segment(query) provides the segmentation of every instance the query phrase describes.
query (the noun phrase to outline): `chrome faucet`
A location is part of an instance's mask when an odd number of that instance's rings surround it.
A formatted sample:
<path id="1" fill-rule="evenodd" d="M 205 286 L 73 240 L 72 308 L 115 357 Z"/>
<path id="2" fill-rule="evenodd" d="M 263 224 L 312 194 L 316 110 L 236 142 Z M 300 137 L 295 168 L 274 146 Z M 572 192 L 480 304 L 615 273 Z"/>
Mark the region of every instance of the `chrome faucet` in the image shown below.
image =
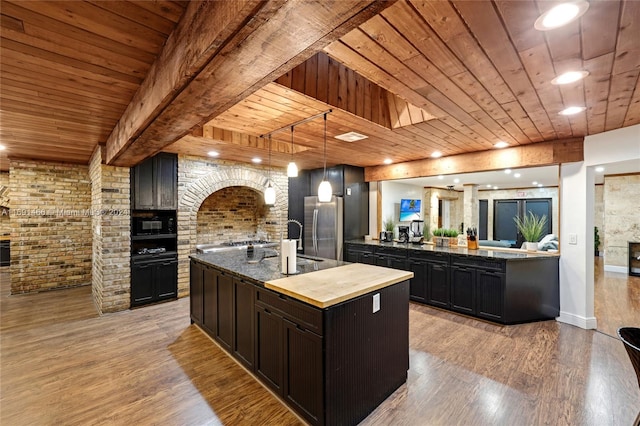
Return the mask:
<path id="1" fill-rule="evenodd" d="M 303 225 L 298 221 L 294 219 L 290 219 L 286 221 L 287 226 L 289 223 L 294 223 L 296 224 L 300 227 L 300 231 L 299 236 L 297 239 L 298 243 L 297 250 L 303 250 L 302 241 L 302 237 Z"/>

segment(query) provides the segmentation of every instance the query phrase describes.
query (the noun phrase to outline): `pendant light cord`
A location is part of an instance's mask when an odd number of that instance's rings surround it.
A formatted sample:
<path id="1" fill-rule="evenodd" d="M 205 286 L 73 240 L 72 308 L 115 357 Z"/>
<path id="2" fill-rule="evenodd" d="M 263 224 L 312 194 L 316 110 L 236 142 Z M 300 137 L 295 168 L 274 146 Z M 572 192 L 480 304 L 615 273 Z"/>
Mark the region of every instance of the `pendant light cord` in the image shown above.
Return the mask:
<path id="1" fill-rule="evenodd" d="M 272 137 L 273 136 L 269 135 L 269 169 L 268 174 L 269 184 L 271 180 L 271 147 Z"/>
<path id="2" fill-rule="evenodd" d="M 291 161 L 293 162 L 294 144 L 294 127 L 292 124 L 291 129 Z"/>
<path id="3" fill-rule="evenodd" d="M 324 117 L 324 163 L 323 180 L 326 180 L 326 155 L 327 135 L 327 115 L 325 112 Z"/>

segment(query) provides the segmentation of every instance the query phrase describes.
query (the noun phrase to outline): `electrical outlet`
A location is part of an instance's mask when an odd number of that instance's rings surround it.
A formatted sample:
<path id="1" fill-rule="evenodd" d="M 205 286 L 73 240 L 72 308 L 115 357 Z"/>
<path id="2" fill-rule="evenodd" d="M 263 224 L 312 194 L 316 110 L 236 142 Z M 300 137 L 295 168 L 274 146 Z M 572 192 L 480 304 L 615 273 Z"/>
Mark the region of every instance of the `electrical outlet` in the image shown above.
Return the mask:
<path id="1" fill-rule="evenodd" d="M 378 293 L 373 295 L 373 313 L 375 313 L 379 311 L 380 309 L 380 294 Z"/>
<path id="2" fill-rule="evenodd" d="M 571 233 L 573 234 L 569 234 L 569 244 L 576 245 L 577 245 L 577 234 Z"/>

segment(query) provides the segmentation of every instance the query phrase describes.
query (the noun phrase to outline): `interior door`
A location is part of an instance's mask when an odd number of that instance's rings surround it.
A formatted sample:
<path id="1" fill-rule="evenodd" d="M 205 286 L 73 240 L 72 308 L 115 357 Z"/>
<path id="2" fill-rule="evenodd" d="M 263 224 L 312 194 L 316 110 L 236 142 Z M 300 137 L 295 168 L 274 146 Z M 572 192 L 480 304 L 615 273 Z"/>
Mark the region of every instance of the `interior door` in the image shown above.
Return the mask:
<path id="1" fill-rule="evenodd" d="M 479 200 L 479 219 L 478 240 L 488 240 L 488 200 Z"/>
<path id="2" fill-rule="evenodd" d="M 518 233 L 514 218 L 518 216 L 519 212 L 518 204 L 518 200 L 494 200 L 494 225 L 493 240 L 504 240 L 511 241 L 512 248 L 517 245 L 518 237 Z"/>

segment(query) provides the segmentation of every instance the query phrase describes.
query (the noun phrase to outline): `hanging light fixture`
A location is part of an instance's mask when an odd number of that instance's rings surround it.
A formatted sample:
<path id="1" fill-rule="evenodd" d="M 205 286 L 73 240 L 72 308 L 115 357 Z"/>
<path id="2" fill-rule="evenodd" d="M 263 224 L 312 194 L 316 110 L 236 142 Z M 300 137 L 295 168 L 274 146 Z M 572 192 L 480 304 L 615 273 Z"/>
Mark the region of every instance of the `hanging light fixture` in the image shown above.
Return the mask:
<path id="1" fill-rule="evenodd" d="M 269 160 L 268 181 L 268 185 L 264 193 L 264 200 L 265 204 L 271 206 L 275 205 L 276 197 L 275 190 L 272 185 L 271 180 L 271 135 L 269 135 Z"/>
<path id="2" fill-rule="evenodd" d="M 298 168 L 296 164 L 293 160 L 294 144 L 294 126 L 291 126 L 291 160 L 288 165 L 287 170 L 287 176 L 290 177 L 297 177 L 298 175 Z"/>
<path id="3" fill-rule="evenodd" d="M 323 179 L 318 188 L 318 202 L 330 202 L 332 197 L 332 189 L 331 185 L 327 179 L 326 172 L 326 156 L 327 134 L 327 115 L 325 112 L 324 117 L 324 166 Z"/>

